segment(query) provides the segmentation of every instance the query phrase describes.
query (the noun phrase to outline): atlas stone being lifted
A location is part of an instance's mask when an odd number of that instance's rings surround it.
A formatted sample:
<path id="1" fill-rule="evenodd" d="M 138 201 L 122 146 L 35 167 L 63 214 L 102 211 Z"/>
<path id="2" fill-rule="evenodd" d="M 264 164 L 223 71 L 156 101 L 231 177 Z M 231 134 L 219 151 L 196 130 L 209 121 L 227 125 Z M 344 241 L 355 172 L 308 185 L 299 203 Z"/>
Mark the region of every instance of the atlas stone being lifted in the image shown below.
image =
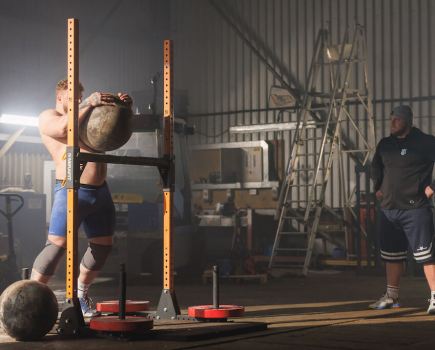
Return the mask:
<path id="1" fill-rule="evenodd" d="M 119 148 L 125 144 L 130 138 L 132 134 L 132 129 L 131 122 L 132 112 L 131 108 L 119 99 L 115 99 L 114 105 L 103 105 L 94 108 L 87 119 L 82 124 L 80 127 L 79 134 L 80 140 L 89 148 L 96 152 L 102 152 L 111 151 Z"/>

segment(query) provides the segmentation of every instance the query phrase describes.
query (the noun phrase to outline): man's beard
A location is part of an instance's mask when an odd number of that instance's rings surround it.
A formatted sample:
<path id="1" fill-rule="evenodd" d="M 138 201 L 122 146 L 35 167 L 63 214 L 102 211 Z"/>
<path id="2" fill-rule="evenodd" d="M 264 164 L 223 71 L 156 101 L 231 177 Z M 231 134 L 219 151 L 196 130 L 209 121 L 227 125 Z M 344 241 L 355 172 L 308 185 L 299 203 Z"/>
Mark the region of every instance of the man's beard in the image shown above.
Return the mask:
<path id="1" fill-rule="evenodd" d="M 392 135 L 396 137 L 406 136 L 410 129 L 410 126 L 406 126 L 400 129 L 395 131 L 396 132 L 391 132 L 391 136 Z"/>

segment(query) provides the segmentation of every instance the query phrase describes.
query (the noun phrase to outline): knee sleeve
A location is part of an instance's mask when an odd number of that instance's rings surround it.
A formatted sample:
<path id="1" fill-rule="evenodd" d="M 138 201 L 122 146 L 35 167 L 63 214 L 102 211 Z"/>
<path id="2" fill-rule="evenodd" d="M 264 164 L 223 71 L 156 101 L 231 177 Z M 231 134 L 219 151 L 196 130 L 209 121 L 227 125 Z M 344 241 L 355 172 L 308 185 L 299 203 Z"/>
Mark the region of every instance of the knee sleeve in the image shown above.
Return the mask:
<path id="1" fill-rule="evenodd" d="M 58 264 L 60 260 L 63 256 L 65 251 L 65 248 L 54 244 L 47 240 L 46 245 L 40 253 L 35 260 L 33 265 L 33 269 L 42 274 L 42 275 L 51 276 L 53 275 Z"/>
<path id="2" fill-rule="evenodd" d="M 94 271 L 100 271 L 104 264 L 112 249 L 112 245 L 103 245 L 92 243 L 90 242 L 88 247 L 82 259 L 81 263 L 86 269 Z"/>

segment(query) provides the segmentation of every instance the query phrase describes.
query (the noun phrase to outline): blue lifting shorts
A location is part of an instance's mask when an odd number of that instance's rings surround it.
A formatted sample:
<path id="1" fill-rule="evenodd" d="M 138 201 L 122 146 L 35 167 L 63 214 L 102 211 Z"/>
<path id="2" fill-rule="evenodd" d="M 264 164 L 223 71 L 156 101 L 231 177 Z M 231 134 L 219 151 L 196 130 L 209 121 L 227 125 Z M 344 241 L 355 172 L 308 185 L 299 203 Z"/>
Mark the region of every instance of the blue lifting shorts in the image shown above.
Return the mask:
<path id="1" fill-rule="evenodd" d="M 81 184 L 78 193 L 78 208 L 79 218 L 78 224 L 82 226 L 88 238 L 92 238 L 104 236 L 109 236 L 113 235 L 115 226 L 115 209 L 109 189 L 106 183 L 100 186 L 84 185 Z M 67 189 L 61 185 L 61 181 L 57 180 L 56 182 L 54 198 L 49 228 L 49 234 L 59 236 L 66 237 L 67 225 Z"/>

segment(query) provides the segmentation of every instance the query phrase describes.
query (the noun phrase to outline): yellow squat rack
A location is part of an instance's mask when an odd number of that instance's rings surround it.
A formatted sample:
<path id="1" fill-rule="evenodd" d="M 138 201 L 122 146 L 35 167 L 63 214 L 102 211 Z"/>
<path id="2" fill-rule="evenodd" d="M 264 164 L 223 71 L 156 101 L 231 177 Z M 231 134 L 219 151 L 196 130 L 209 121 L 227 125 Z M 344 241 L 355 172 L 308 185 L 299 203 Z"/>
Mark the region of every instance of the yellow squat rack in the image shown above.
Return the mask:
<path id="1" fill-rule="evenodd" d="M 67 214 L 67 254 L 66 277 L 66 305 L 61 314 L 59 322 L 58 333 L 65 335 L 80 335 L 86 330 L 83 317 L 77 296 L 78 258 L 78 190 L 80 186 L 80 165 L 89 162 L 94 162 L 118 164 L 152 166 L 158 167 L 163 182 L 163 288 L 157 309 L 154 313 L 150 313 L 150 318 L 163 319 L 176 319 L 180 317 L 180 311 L 175 293 L 174 282 L 173 221 L 172 216 L 175 172 L 173 148 L 173 127 L 174 123 L 173 110 L 173 45 L 171 40 L 164 40 L 164 97 L 163 102 L 164 153 L 161 158 L 119 156 L 89 153 L 81 153 L 78 141 L 79 63 L 79 20 L 71 17 L 68 21 L 67 41 L 68 81 L 68 129 L 66 159 Z"/>

